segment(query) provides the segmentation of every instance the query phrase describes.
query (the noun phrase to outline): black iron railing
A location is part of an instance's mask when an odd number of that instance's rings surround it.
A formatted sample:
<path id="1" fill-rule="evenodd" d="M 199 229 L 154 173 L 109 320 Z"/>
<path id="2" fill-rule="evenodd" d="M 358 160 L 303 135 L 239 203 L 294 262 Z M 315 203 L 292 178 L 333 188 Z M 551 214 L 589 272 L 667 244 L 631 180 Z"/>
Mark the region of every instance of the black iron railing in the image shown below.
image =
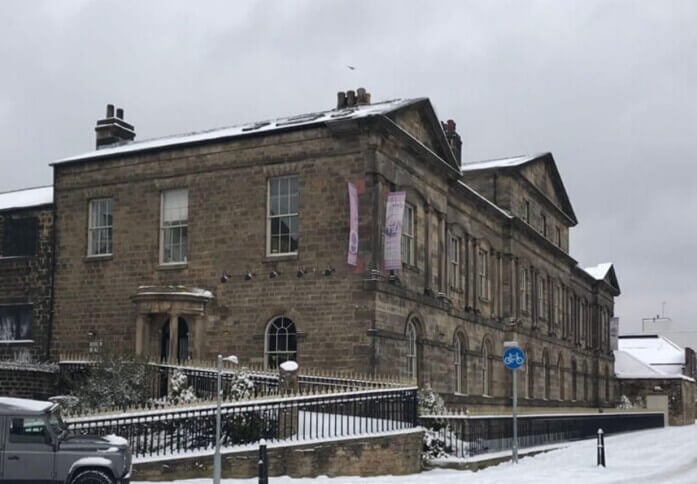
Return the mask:
<path id="1" fill-rule="evenodd" d="M 518 417 L 518 436 L 519 448 L 531 447 L 596 437 L 598 428 L 602 428 L 606 435 L 616 433 L 660 427 L 664 426 L 664 413 L 604 413 L 596 414 L 525 415 Z M 508 416 L 487 416 L 445 415 L 443 416 L 420 416 L 420 423 L 428 429 L 432 429 L 448 454 L 455 457 L 468 457 L 481 454 L 512 449 L 512 418 Z"/>
<path id="2" fill-rule="evenodd" d="M 196 396 L 202 399 L 215 399 L 217 380 L 217 373 L 214 366 L 209 367 L 149 362 L 144 364 L 147 383 L 149 389 L 149 398 L 156 400 L 168 397 L 169 384 L 175 370 L 187 375 L 187 386 L 191 386 Z M 314 374 L 312 370 L 303 369 L 298 376 L 298 390 L 303 393 L 333 391 L 338 392 L 382 388 L 397 388 L 409 385 L 379 378 L 354 377 L 345 375 L 334 376 L 319 374 Z M 264 397 L 278 394 L 279 377 L 277 370 L 269 370 L 242 368 L 226 368 L 221 375 L 223 388 L 230 386 L 239 376 L 239 372 L 243 371 L 254 384 L 250 391 L 253 397 Z M 59 364 L 61 379 L 68 387 L 78 385 L 88 377 L 90 367 L 96 362 L 86 359 L 79 360 L 63 361 Z"/>
<path id="3" fill-rule="evenodd" d="M 222 446 L 252 444 L 263 438 L 270 442 L 283 441 L 296 441 L 364 435 L 417 427 L 416 387 L 398 389 L 372 390 L 330 395 L 311 395 L 282 398 L 278 397 L 222 404 Z M 138 411 L 115 415 L 65 418 L 73 433 L 102 435 L 117 434 L 127 439 L 135 457 L 172 455 L 214 448 L 216 405 L 208 405 L 178 409 Z"/>

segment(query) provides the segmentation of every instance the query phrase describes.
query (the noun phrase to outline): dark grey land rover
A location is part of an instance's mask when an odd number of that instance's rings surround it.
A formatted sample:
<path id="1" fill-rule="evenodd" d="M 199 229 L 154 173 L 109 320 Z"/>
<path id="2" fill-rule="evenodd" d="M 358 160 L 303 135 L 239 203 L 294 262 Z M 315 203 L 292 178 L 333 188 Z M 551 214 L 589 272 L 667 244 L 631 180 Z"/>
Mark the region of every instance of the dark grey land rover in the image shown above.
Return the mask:
<path id="1" fill-rule="evenodd" d="M 69 432 L 60 415 L 60 408 L 57 403 L 33 400 L 0 397 L 0 482 L 7 483 L 124 484 L 130 483 L 131 465 L 131 452 L 125 439 L 113 435 L 104 437 L 73 435 Z"/>

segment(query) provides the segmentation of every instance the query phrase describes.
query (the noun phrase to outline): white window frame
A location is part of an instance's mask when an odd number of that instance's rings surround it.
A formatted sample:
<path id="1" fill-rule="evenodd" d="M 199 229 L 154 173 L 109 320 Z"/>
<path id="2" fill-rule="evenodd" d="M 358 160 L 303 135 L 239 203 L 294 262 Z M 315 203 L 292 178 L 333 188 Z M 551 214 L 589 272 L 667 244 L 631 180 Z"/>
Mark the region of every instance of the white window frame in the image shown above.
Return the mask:
<path id="1" fill-rule="evenodd" d="M 489 396 L 491 391 L 490 384 L 490 372 L 492 369 L 490 364 L 489 353 L 489 349 L 485 341 L 482 345 L 481 361 L 482 371 L 482 395 Z"/>
<path id="2" fill-rule="evenodd" d="M 548 297 L 547 282 L 546 278 L 542 274 L 538 278 L 538 319 L 542 319 L 547 320 L 549 316 L 548 313 Z"/>
<path id="3" fill-rule="evenodd" d="M 161 193 L 160 236 L 160 265 L 171 265 L 186 264 L 188 260 L 188 189 L 184 188 L 177 188 L 179 189 L 166 190 Z M 186 206 L 167 206 L 170 202 L 166 201 L 170 196 L 176 199 L 176 195 L 184 195 L 186 202 Z M 173 217 L 167 213 L 171 211 L 179 211 L 179 217 Z M 172 253 L 175 247 L 179 247 L 178 254 Z M 174 240 L 175 235 L 177 239 L 176 244 Z"/>
<path id="4" fill-rule="evenodd" d="M 461 332 L 456 332 L 454 340 L 453 356 L 454 374 L 454 389 L 455 393 L 463 394 L 467 394 L 467 364 L 466 362 L 467 358 L 464 350 L 465 344 L 465 340 Z"/>
<path id="5" fill-rule="evenodd" d="M 401 252 L 402 262 L 408 265 L 415 266 L 415 206 L 405 202 L 403 217 L 401 245 Z"/>
<path id="6" fill-rule="evenodd" d="M 449 237 L 448 254 L 448 273 L 449 287 L 456 290 L 460 290 L 460 255 L 461 239 L 451 234 Z"/>
<path id="7" fill-rule="evenodd" d="M 529 269 L 526 267 L 521 268 L 520 285 L 519 289 L 520 299 L 521 312 L 530 314 L 530 292 Z"/>
<path id="8" fill-rule="evenodd" d="M 477 271 L 478 273 L 477 284 L 478 298 L 485 300 L 489 300 L 489 287 L 488 252 L 483 249 L 478 249 L 477 266 Z"/>
<path id="9" fill-rule="evenodd" d="M 267 221 L 266 254 L 270 257 L 292 255 L 298 254 L 299 238 L 299 198 L 300 194 L 299 179 L 298 175 L 285 175 L 267 179 L 267 210 L 266 217 Z M 283 232 L 274 226 L 278 220 L 279 225 L 283 223 L 288 232 Z M 273 195 L 275 183 L 277 185 L 277 195 Z M 283 188 L 287 189 L 285 193 L 281 192 Z"/>
<path id="10" fill-rule="evenodd" d="M 297 335 L 297 327 L 292 319 L 283 316 L 279 316 L 269 321 L 266 328 L 264 340 L 264 366 L 268 369 L 275 369 L 282 363 L 289 360 L 297 361 L 298 346 Z M 275 331 L 275 349 L 271 350 L 269 346 L 271 331 Z M 295 344 L 295 348 L 291 348 L 291 335 L 293 336 Z M 270 358 L 276 358 L 276 366 L 271 365 Z M 279 347 L 283 342 L 283 348 Z"/>
<path id="11" fill-rule="evenodd" d="M 111 256 L 113 252 L 113 198 L 99 198 L 90 200 L 89 204 L 88 225 L 88 234 L 87 255 L 90 257 Z M 105 215 L 107 220 L 102 220 Z"/>
<path id="12" fill-rule="evenodd" d="M 418 371 L 417 366 L 418 362 L 417 331 L 414 322 L 410 320 L 407 322 L 406 333 L 407 346 L 406 359 L 406 373 L 408 378 L 417 379 L 418 375 Z"/>

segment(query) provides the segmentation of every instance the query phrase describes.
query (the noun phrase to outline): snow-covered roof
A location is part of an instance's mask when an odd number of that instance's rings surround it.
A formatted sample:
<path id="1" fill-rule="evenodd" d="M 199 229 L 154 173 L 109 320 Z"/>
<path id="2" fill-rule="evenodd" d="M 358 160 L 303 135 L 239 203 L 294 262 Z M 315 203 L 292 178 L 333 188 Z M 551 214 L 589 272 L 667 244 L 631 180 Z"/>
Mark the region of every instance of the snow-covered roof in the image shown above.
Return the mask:
<path id="1" fill-rule="evenodd" d="M 684 349 L 663 336 L 650 334 L 622 336 L 618 337 L 618 349 L 627 353 L 665 375 L 677 375 L 682 374 L 685 361 L 685 356 Z"/>
<path id="2" fill-rule="evenodd" d="M 0 411 L 4 414 L 15 412 L 30 413 L 39 413 L 44 412 L 55 404 L 49 401 L 43 401 L 27 399 L 4 397 L 0 397 Z"/>
<path id="3" fill-rule="evenodd" d="M 0 194 L 0 210 L 24 208 L 49 204 L 53 203 L 53 186 L 43 186 L 1 193 Z"/>
<path id="4" fill-rule="evenodd" d="M 619 350 L 614 350 L 615 362 L 615 374 L 617 378 L 624 379 L 672 379 L 676 378 L 683 379 L 690 381 L 694 381 L 693 379 L 679 373 L 672 373 L 668 374 L 658 370 L 650 365 L 642 361 L 627 351 Z"/>
<path id="5" fill-rule="evenodd" d="M 544 153 L 539 154 L 518 156 L 514 157 L 498 159 L 464 163 L 460 166 L 462 171 L 470 171 L 518 166 L 527 163 L 544 155 Z"/>
<path id="6" fill-rule="evenodd" d="M 231 138 L 256 133 L 273 131 L 291 127 L 304 126 L 348 119 L 355 119 L 384 114 L 422 100 L 420 97 L 416 99 L 399 99 L 364 105 L 359 105 L 339 110 L 335 109 L 263 121 L 254 122 L 228 127 L 141 141 L 129 142 L 69 157 L 56 161 L 52 165 L 63 163 L 104 157 L 172 146 Z"/>
<path id="7" fill-rule="evenodd" d="M 591 275 L 594 279 L 599 280 L 604 280 L 613 263 L 602 263 L 595 266 L 591 267 L 584 268 L 585 272 Z"/>

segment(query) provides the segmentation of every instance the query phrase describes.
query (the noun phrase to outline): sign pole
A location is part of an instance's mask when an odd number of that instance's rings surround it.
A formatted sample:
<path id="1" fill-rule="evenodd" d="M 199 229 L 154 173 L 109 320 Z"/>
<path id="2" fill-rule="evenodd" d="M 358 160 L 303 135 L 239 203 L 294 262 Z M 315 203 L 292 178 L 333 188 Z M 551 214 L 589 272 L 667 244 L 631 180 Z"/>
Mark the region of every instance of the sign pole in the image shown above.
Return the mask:
<path id="1" fill-rule="evenodd" d="M 512 460 L 514 464 L 518 464 L 518 447 L 517 424 L 517 370 L 513 368 L 512 373 L 512 383 L 513 387 L 512 392 L 512 415 L 513 431 L 512 454 Z"/>
<path id="2" fill-rule="evenodd" d="M 525 362 L 525 352 L 519 348 L 517 341 L 505 341 L 504 346 L 505 350 L 503 356 L 503 362 L 506 368 L 512 371 L 512 446 L 512 463 L 518 464 L 518 443 L 517 420 L 517 369 L 521 367 Z"/>

